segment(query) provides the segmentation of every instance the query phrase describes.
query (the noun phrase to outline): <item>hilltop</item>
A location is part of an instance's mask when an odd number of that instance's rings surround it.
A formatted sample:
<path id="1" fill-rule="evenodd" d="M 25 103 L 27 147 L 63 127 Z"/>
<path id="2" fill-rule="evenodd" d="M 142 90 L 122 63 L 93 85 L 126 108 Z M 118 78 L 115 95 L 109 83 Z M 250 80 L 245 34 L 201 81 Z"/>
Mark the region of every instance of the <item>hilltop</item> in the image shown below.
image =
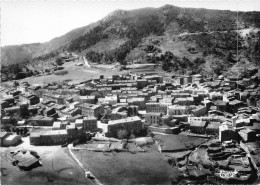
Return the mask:
<path id="1" fill-rule="evenodd" d="M 122 64 L 133 63 L 155 63 L 162 67 L 162 69 L 179 74 L 183 74 L 202 73 L 208 75 L 227 73 L 231 71 L 236 75 L 252 74 L 249 72 L 241 72 L 241 68 L 246 65 L 248 69 L 253 69 L 258 68 L 260 52 L 260 12 L 234 12 L 227 10 L 215 10 L 188 8 L 182 8 L 170 5 L 166 5 L 159 8 L 145 8 L 127 11 L 125 10 L 116 10 L 104 18 L 97 22 L 81 28 L 76 29 L 62 36 L 45 43 L 16 46 L 10 46 L 2 48 L 2 65 L 22 63 L 29 61 L 31 63 L 57 58 L 59 53 L 65 51 L 74 52 L 86 57 L 91 62 L 108 64 L 118 62 Z"/>

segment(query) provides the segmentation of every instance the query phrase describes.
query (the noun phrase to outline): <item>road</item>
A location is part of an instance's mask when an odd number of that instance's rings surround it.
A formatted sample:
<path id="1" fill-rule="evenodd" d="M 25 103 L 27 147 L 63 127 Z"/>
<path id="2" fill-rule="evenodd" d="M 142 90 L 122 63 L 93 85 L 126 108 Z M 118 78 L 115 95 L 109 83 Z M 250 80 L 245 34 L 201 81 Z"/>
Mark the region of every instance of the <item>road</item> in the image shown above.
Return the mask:
<path id="1" fill-rule="evenodd" d="M 80 162 L 76 156 L 71 150 L 73 146 L 72 144 L 69 144 L 67 147 L 69 151 L 69 152 L 72 157 L 77 163 L 80 167 L 85 173 L 86 176 L 85 177 L 89 179 L 93 182 L 94 185 L 102 185 L 102 183 L 88 170 L 90 169 L 88 169 Z M 92 178 L 89 178 L 90 177 Z"/>
<path id="2" fill-rule="evenodd" d="M 90 65 L 84 55 L 83 58 L 85 65 L 86 66 L 90 68 Z"/>
<path id="3" fill-rule="evenodd" d="M 229 31 L 212 31 L 208 32 L 202 32 L 188 33 L 187 32 L 176 35 L 176 36 L 180 36 L 193 35 L 206 34 L 221 33 L 226 33 Z M 246 28 L 246 29 L 233 30 L 229 30 L 230 32 L 233 31 L 237 31 L 242 33 L 245 32 L 247 33 L 248 32 L 253 29 L 250 28 Z M 258 31 L 258 29 L 254 29 L 254 30 Z"/>

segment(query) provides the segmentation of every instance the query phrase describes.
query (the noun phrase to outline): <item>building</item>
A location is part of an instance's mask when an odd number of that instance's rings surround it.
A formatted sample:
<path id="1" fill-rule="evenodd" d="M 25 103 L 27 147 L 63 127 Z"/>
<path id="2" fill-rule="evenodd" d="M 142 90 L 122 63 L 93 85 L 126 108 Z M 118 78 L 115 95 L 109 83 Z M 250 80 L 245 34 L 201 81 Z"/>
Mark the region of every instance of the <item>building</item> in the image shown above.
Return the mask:
<path id="1" fill-rule="evenodd" d="M 1 125 L 11 124 L 12 120 L 10 116 L 5 116 L 1 118 Z"/>
<path id="2" fill-rule="evenodd" d="M 206 133 L 206 129 L 207 123 L 206 121 L 197 121 L 195 122 L 191 122 L 190 125 L 190 131 L 193 133 L 201 134 L 205 134 Z"/>
<path id="3" fill-rule="evenodd" d="M 59 95 L 51 94 L 43 94 L 42 96 L 44 101 L 53 101 L 58 104 L 63 105 L 61 104 L 65 104 L 65 100 L 63 96 Z"/>
<path id="4" fill-rule="evenodd" d="M 147 113 L 144 115 L 145 119 L 145 125 L 149 126 L 152 125 L 156 124 L 159 125 L 160 123 L 160 119 L 162 115 L 161 113 L 152 112 L 148 112 L 150 113 Z"/>
<path id="5" fill-rule="evenodd" d="M 117 104 L 118 100 L 117 96 L 106 96 L 104 99 L 104 101 L 111 105 L 113 105 Z"/>
<path id="6" fill-rule="evenodd" d="M 14 107 L 9 107 L 4 109 L 4 112 L 7 113 L 5 114 L 10 116 L 14 114 L 16 114 L 14 113 L 20 114 L 21 110 L 20 112 L 20 107 L 18 106 L 12 106 Z"/>
<path id="7" fill-rule="evenodd" d="M 36 91 L 42 87 L 38 85 L 34 85 L 36 86 L 31 86 L 27 87 L 27 89 L 28 93 L 36 95 Z"/>
<path id="8" fill-rule="evenodd" d="M 90 117 L 94 117 L 99 118 L 102 114 L 103 116 L 104 110 L 104 109 L 102 105 L 89 104 L 85 103 L 84 104 L 80 104 L 76 106 L 81 110 L 83 116 Z"/>
<path id="9" fill-rule="evenodd" d="M 5 139 L 6 138 L 11 135 L 13 134 L 10 132 L 4 132 L 6 131 L 2 132 L 1 130 L 0 134 L 1 146 L 4 146 L 3 142 Z"/>
<path id="10" fill-rule="evenodd" d="M 227 124 L 223 124 L 219 126 L 219 139 L 221 142 L 226 141 L 233 140 L 237 140 L 235 141 L 239 140 L 239 138 L 236 131 L 232 128 L 234 127 L 232 127 Z"/>
<path id="11" fill-rule="evenodd" d="M 211 122 L 223 122 L 221 121 L 225 118 L 222 116 L 223 117 L 219 116 L 209 116 L 199 117 L 189 116 L 188 118 L 188 122 L 204 121 Z"/>
<path id="12" fill-rule="evenodd" d="M 128 134 L 138 134 L 143 129 L 143 125 L 140 118 L 137 116 L 133 116 L 135 117 L 129 117 L 125 119 L 113 120 L 109 121 L 107 126 L 108 132 L 107 131 L 106 135 L 112 137 L 116 137 L 119 135 L 117 135 L 119 130 L 123 130 L 127 131 Z"/>
<path id="13" fill-rule="evenodd" d="M 218 100 L 214 102 L 214 104 L 217 108 L 217 110 L 222 111 L 226 111 L 227 105 L 227 103 L 221 100 Z"/>
<path id="14" fill-rule="evenodd" d="M 52 128 L 52 130 L 57 130 L 61 129 L 61 122 L 54 122 Z"/>
<path id="15" fill-rule="evenodd" d="M 79 114 L 81 114 L 81 109 L 77 107 L 75 108 L 66 108 L 59 111 L 59 113 L 61 116 L 74 117 Z"/>
<path id="16" fill-rule="evenodd" d="M 152 102 L 150 103 L 146 103 L 146 111 L 147 113 L 152 112 L 161 112 L 160 105 L 161 104 L 156 102 Z"/>
<path id="17" fill-rule="evenodd" d="M 29 104 L 30 105 L 34 105 L 40 103 L 40 100 L 38 96 L 31 94 L 19 94 L 19 101 L 25 103 Z"/>
<path id="18" fill-rule="evenodd" d="M 207 107 L 205 106 L 197 106 L 195 109 L 191 110 L 191 112 L 194 116 L 198 117 L 203 116 L 207 113 Z"/>
<path id="19" fill-rule="evenodd" d="M 82 126 L 83 131 L 88 131 L 92 132 L 97 130 L 97 119 L 94 117 L 84 117 L 83 120 L 83 128 Z"/>
<path id="20" fill-rule="evenodd" d="M 83 119 L 76 119 L 74 124 L 76 125 L 74 126 L 78 128 L 83 127 Z"/>
<path id="21" fill-rule="evenodd" d="M 127 98 L 127 101 L 129 105 L 134 105 L 139 107 L 139 109 L 145 109 L 146 105 L 145 98 L 143 97 L 130 97 L 132 98 Z"/>
<path id="22" fill-rule="evenodd" d="M 29 123 L 34 126 L 53 126 L 54 120 L 54 118 L 50 117 L 41 116 L 37 115 L 37 116 L 32 117 L 29 119 Z"/>
<path id="23" fill-rule="evenodd" d="M 75 100 L 81 103 L 85 103 L 94 104 L 95 102 L 95 96 L 77 96 L 79 97 Z"/>
<path id="24" fill-rule="evenodd" d="M 206 130 L 206 134 L 211 135 L 215 135 L 219 133 L 219 126 L 222 124 L 219 122 L 211 122 L 207 125 Z"/>
<path id="25" fill-rule="evenodd" d="M 194 98 L 192 97 L 187 97 L 181 98 L 182 97 L 178 98 L 175 98 L 175 99 L 173 103 L 174 104 L 180 105 L 185 106 L 183 105 L 188 106 L 194 104 Z"/>
<path id="26" fill-rule="evenodd" d="M 137 84 L 137 88 L 140 89 L 141 89 L 147 86 L 148 85 L 148 81 L 145 79 L 138 79 L 136 80 Z"/>
<path id="27" fill-rule="evenodd" d="M 256 137 L 256 132 L 250 129 L 243 129 L 238 132 L 244 142 L 251 142 L 255 141 Z"/>
<path id="28" fill-rule="evenodd" d="M 189 113 L 187 108 L 186 106 L 172 105 L 173 106 L 168 106 L 167 113 L 169 115 L 180 115 L 187 114 Z"/>
<path id="29" fill-rule="evenodd" d="M 30 135 L 30 144 L 33 145 L 56 145 L 65 144 L 68 140 L 68 134 L 67 130 L 63 129 L 65 130 L 54 130 L 39 132 L 32 132 Z"/>

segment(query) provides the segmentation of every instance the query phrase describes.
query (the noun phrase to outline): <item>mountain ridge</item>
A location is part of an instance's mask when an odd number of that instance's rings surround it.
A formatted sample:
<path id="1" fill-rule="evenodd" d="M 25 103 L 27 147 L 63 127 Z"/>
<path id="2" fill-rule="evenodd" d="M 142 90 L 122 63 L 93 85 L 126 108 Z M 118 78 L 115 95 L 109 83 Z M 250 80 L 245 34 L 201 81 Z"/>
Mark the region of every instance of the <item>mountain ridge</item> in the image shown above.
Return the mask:
<path id="1" fill-rule="evenodd" d="M 38 57 L 51 53 L 57 54 L 63 51 L 69 51 L 78 53 L 87 57 L 87 59 L 93 62 L 104 63 L 118 62 L 123 63 L 140 61 L 165 63 L 165 52 L 170 52 L 173 57 L 169 62 L 169 66 L 177 64 L 172 60 L 177 59 L 178 65 L 182 66 L 181 61 L 185 57 L 184 61 L 190 60 L 192 62 L 197 58 L 205 60 L 211 59 L 214 64 L 215 59 L 223 63 L 225 58 L 228 54 L 230 58 L 234 58 L 235 52 L 236 29 L 242 30 L 252 28 L 260 28 L 260 12 L 238 12 L 238 17 L 236 12 L 228 10 L 216 10 L 201 8 L 183 8 L 171 5 L 166 5 L 156 8 L 150 7 L 132 10 L 125 10 L 119 9 L 112 12 L 102 19 L 89 25 L 79 28 L 73 30 L 60 37 L 57 37 L 48 42 L 40 44 L 39 48 L 35 48 L 26 54 L 26 47 L 24 55 L 20 54 L 20 58 L 11 57 L 8 55 L 19 53 L 15 50 L 9 52 L 4 51 L 2 56 L 3 64 L 17 63 L 25 59 L 31 61 Z M 260 56 L 256 48 L 259 48 L 259 32 L 251 32 L 245 37 L 239 36 L 239 52 L 247 54 L 245 57 L 239 56 L 248 62 Z M 208 62 L 201 68 L 210 69 L 206 65 L 212 65 Z M 255 58 L 249 57 L 252 53 L 257 56 Z M 153 47 L 154 51 L 150 51 L 149 47 Z M 231 64 L 226 66 L 228 68 L 232 67 Z M 7 61 L 9 57 L 12 61 Z"/>

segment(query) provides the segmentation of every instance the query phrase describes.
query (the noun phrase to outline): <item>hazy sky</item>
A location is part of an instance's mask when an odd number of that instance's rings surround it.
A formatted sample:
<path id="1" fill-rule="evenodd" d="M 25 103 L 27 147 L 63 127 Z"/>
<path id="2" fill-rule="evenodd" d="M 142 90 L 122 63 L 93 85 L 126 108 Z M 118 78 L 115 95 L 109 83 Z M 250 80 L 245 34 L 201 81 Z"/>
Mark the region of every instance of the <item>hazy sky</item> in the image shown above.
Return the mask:
<path id="1" fill-rule="evenodd" d="M 39 1 L 32 0 L 30 1 L 18 1 L 20 0 L 12 1 L 13 0 L 7 1 L 1 0 L 1 46 L 40 42 L 45 42 L 62 35 L 75 28 L 87 25 L 90 23 L 101 19 L 111 12 L 117 9 L 123 9 L 127 10 L 145 7 L 159 7 L 168 4 L 184 7 L 205 8 L 212 9 L 248 11 L 260 11 L 260 0 L 186 0 L 116 0 L 73 0 Z"/>

